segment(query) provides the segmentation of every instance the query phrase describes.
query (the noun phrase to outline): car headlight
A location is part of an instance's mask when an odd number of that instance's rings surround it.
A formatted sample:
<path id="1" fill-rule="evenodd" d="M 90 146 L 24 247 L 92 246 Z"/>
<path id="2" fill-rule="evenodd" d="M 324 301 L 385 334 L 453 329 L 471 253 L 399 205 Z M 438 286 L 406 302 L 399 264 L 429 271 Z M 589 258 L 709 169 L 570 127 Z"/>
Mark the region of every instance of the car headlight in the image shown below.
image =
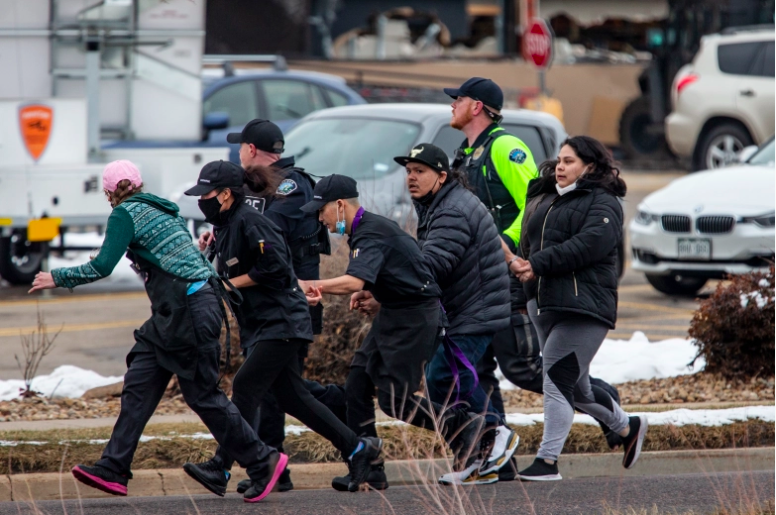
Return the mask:
<path id="1" fill-rule="evenodd" d="M 773 228 L 776 223 L 776 213 L 772 212 L 764 214 L 755 216 L 747 217 L 742 217 L 737 223 L 752 223 L 760 227 L 765 228 Z"/>
<path id="2" fill-rule="evenodd" d="M 642 210 L 638 210 L 635 219 L 636 222 L 642 225 L 646 226 L 659 219 L 658 215 L 653 214 Z"/>

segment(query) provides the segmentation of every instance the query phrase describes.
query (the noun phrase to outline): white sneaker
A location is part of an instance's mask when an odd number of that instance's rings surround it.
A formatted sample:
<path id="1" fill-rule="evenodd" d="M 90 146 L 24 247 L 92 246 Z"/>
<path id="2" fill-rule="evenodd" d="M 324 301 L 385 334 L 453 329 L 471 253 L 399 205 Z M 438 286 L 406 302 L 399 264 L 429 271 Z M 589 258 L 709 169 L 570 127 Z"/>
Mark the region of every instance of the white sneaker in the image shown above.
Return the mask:
<path id="1" fill-rule="evenodd" d="M 480 470 L 480 475 L 488 475 L 492 473 L 497 473 L 502 467 L 508 463 L 518 446 L 520 438 L 514 431 L 505 426 L 499 426 L 496 430 L 496 437 L 490 453 L 487 459 Z"/>
<path id="2" fill-rule="evenodd" d="M 498 481 L 498 473 L 484 474 L 480 474 L 480 469 L 483 463 L 480 459 L 474 461 L 471 465 L 458 472 L 451 472 L 440 477 L 438 482 L 443 485 L 472 485 L 491 484 Z"/>

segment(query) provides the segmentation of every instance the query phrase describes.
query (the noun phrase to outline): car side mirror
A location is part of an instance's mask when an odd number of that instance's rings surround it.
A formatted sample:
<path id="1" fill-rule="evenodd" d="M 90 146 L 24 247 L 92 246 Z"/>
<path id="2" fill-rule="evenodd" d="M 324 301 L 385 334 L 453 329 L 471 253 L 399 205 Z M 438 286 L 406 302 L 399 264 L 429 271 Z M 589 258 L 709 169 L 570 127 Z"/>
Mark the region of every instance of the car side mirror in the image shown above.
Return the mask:
<path id="1" fill-rule="evenodd" d="M 229 127 L 229 114 L 225 112 L 213 112 L 206 114 L 203 118 L 203 128 L 207 131 L 217 130 L 221 129 L 225 129 Z"/>
<path id="2" fill-rule="evenodd" d="M 759 147 L 756 145 L 751 145 L 744 148 L 738 153 L 737 158 L 737 163 L 745 163 L 758 151 Z"/>

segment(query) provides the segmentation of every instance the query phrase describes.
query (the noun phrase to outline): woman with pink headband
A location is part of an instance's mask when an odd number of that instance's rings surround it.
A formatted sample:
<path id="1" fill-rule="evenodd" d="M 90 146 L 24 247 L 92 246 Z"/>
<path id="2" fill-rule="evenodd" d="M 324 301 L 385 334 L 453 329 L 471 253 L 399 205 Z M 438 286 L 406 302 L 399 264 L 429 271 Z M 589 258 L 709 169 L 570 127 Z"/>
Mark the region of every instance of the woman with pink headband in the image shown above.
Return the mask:
<path id="1" fill-rule="evenodd" d="M 144 428 L 159 402 L 173 374 L 177 375 L 182 393 L 189 407 L 197 413 L 218 442 L 247 471 L 253 486 L 245 495 L 245 502 L 256 502 L 267 496 L 285 467 L 285 463 L 271 471 L 259 458 L 259 441 L 255 432 L 219 387 L 220 331 L 225 322 L 229 342 L 229 329 L 223 301 L 226 292 L 214 269 L 194 245 L 190 234 L 174 203 L 143 191 L 141 173 L 132 162 L 121 160 L 107 164 L 103 176 L 104 192 L 113 209 L 107 223 L 105 239 L 98 255 L 87 264 L 38 273 L 29 292 L 58 287 L 71 288 L 107 277 L 125 253 L 134 263 L 133 268 L 143 277 L 152 308 L 152 316 L 135 333 L 136 344 L 129 353 L 121 400 L 121 410 L 110 439 L 99 461 L 92 466 L 77 465 L 71 470 L 76 479 L 90 486 L 114 495 L 126 495 L 133 457 Z"/>

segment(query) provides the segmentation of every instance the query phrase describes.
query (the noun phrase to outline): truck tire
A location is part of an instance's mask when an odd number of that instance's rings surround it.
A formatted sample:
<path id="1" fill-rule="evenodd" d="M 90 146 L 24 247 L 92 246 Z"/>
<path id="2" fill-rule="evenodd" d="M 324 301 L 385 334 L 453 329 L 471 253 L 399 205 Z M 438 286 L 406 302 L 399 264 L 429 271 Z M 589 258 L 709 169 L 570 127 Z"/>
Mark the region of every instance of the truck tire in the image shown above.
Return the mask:
<path id="1" fill-rule="evenodd" d="M 662 293 L 669 295 L 686 296 L 694 296 L 706 283 L 708 279 L 701 277 L 686 277 L 675 274 L 667 275 L 662 275 L 646 274 L 646 279 L 654 288 Z"/>
<path id="2" fill-rule="evenodd" d="M 31 243 L 26 240 L 26 231 L 16 231 L 9 237 L 0 237 L 0 276 L 13 285 L 31 284 L 35 276 L 41 269 L 41 265 L 45 251 L 45 245 L 40 243 Z"/>
<path id="3" fill-rule="evenodd" d="M 737 155 L 743 148 L 755 144 L 747 130 L 735 122 L 726 122 L 712 128 L 701 137 L 697 145 L 693 161 L 693 171 L 705 170 L 719 168 L 735 163 Z"/>
<path id="4" fill-rule="evenodd" d="M 663 134 L 649 132 L 648 128 L 653 124 L 650 103 L 650 96 L 644 95 L 634 100 L 624 109 L 620 119 L 619 130 L 620 144 L 627 157 L 633 159 L 649 157 L 668 156 L 666 140 Z"/>

